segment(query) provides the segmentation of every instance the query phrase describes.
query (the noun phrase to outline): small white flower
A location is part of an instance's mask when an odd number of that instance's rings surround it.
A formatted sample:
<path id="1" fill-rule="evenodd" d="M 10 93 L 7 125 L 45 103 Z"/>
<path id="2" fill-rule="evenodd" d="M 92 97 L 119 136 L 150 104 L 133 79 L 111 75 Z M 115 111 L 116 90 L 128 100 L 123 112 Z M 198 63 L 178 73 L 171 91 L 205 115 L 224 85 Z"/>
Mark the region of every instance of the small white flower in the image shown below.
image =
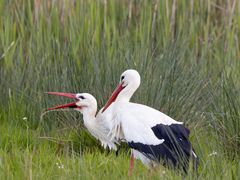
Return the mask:
<path id="1" fill-rule="evenodd" d="M 27 117 L 24 117 L 21 119 L 26 120 L 27 120 Z"/>
<path id="2" fill-rule="evenodd" d="M 214 156 L 218 154 L 216 151 L 213 151 L 213 152 L 208 155 L 210 156 Z"/>
<path id="3" fill-rule="evenodd" d="M 56 164 L 59 169 L 63 169 L 64 167 L 64 165 L 60 163 L 56 163 Z"/>

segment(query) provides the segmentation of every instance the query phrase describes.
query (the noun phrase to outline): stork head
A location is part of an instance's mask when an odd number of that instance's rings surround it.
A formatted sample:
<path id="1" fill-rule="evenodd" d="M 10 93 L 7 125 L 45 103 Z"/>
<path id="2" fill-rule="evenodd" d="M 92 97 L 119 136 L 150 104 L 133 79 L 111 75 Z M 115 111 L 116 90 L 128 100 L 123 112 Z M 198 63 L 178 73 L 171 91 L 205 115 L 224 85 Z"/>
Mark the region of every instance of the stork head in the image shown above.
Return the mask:
<path id="1" fill-rule="evenodd" d="M 114 91 L 104 107 L 102 112 L 104 112 L 114 101 L 119 102 L 129 102 L 132 96 L 139 86 L 141 81 L 140 75 L 139 74 L 136 70 L 130 69 L 123 72 L 120 77 L 120 81 L 118 85 Z"/>
<path id="2" fill-rule="evenodd" d="M 62 96 L 73 99 L 76 101 L 74 102 L 61 105 L 57 105 L 57 106 L 46 109 L 49 111 L 49 110 L 62 109 L 72 108 L 75 110 L 79 111 L 84 114 L 85 113 L 92 114 L 95 116 L 97 109 L 97 102 L 96 100 L 91 94 L 87 93 L 76 93 L 78 94 L 71 93 L 53 92 L 47 92 L 47 94 L 55 95 L 60 96 Z"/>

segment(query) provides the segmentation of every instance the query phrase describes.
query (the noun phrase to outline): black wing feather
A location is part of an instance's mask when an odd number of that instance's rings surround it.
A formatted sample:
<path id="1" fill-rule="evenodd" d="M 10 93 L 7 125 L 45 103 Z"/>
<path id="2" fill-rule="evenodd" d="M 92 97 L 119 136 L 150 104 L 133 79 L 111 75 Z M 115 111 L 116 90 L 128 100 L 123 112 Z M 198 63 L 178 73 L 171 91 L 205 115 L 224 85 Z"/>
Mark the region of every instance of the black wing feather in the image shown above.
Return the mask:
<path id="1" fill-rule="evenodd" d="M 135 149 L 144 154 L 148 158 L 158 162 L 163 162 L 163 164 L 170 164 L 174 166 L 174 167 L 178 166 L 182 167 L 185 172 L 187 171 L 188 164 L 192 149 L 189 139 L 190 130 L 188 129 L 181 124 L 175 124 L 167 125 L 159 124 L 151 128 L 157 138 L 161 139 L 165 139 L 163 143 L 158 145 L 146 145 L 142 143 L 132 141 L 128 143 L 131 148 Z"/>

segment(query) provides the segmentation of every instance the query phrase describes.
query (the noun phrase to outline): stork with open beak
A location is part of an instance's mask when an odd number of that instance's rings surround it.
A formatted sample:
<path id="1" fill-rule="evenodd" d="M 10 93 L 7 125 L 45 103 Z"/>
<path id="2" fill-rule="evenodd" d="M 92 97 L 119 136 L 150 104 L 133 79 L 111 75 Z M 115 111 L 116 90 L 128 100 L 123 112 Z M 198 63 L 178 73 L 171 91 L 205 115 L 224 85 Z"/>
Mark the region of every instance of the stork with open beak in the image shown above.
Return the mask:
<path id="1" fill-rule="evenodd" d="M 189 140 L 190 130 L 183 126 L 183 122 L 179 122 L 159 111 L 145 105 L 129 102 L 131 97 L 140 85 L 140 74 L 135 70 L 127 70 L 120 76 L 120 82 L 114 91 L 103 109 L 103 112 L 108 111 L 113 112 L 112 127 L 109 134 L 112 136 L 112 139 L 120 140 L 119 134 L 121 134 L 132 150 L 130 162 L 129 174 L 131 174 L 134 166 L 134 158 L 139 159 L 146 165 L 150 167 L 157 165 L 160 163 L 167 166 L 178 167 L 187 172 L 189 164 L 190 157 L 193 158 L 194 167 L 197 168 L 198 162 L 198 158 L 195 153 Z M 123 132 L 120 133 L 115 129 L 119 129 Z"/>
<path id="2" fill-rule="evenodd" d="M 100 140 L 102 146 L 106 149 L 107 147 L 111 150 L 117 150 L 116 143 L 117 145 L 117 141 L 114 140 L 116 139 L 112 139 L 108 136 L 110 129 L 110 121 L 106 121 L 109 119 L 103 117 L 102 113 L 98 113 L 96 117 L 97 107 L 97 102 L 96 100 L 91 94 L 87 93 L 79 93 L 75 94 L 73 93 L 53 92 L 47 92 L 47 94 L 62 96 L 76 100 L 74 102 L 56 106 L 47 109 L 48 111 L 53 110 L 60 109 L 64 109 L 71 108 L 80 112 L 83 114 L 83 118 L 84 124 L 85 126 L 88 130 L 96 139 Z"/>

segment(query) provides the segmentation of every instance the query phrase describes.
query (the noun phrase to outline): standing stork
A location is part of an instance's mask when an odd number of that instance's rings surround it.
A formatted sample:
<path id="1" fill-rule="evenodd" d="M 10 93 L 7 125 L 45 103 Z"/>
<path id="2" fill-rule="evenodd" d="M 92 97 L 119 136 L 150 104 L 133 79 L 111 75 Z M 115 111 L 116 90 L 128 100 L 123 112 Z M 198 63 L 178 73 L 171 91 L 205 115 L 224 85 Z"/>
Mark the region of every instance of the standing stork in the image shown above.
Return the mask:
<path id="1" fill-rule="evenodd" d="M 107 113 L 102 114 L 99 110 L 99 112 L 96 117 L 97 107 L 97 102 L 96 100 L 91 94 L 87 93 L 81 93 L 75 94 L 71 93 L 55 92 L 47 92 L 47 94 L 62 96 L 77 100 L 74 102 L 65 104 L 52 107 L 47 109 L 48 111 L 58 109 L 68 108 L 72 108 L 82 113 L 83 115 L 84 124 L 87 129 L 90 133 L 92 135 L 97 139 L 100 140 L 102 146 L 106 149 L 107 147 L 110 149 L 117 150 L 116 144 L 118 144 L 116 140 L 115 139 L 111 139 L 108 135 L 110 130 L 111 123 L 112 122 L 108 121 L 108 118 L 104 118 L 104 115 L 108 115 Z"/>
<path id="2" fill-rule="evenodd" d="M 123 136 L 129 147 L 133 149 L 131 154 L 129 174 L 132 173 L 134 162 L 134 158 L 140 159 L 144 164 L 150 167 L 154 166 L 160 163 L 160 162 L 167 166 L 178 167 L 187 172 L 190 158 L 191 156 L 193 159 L 194 167 L 197 168 L 198 162 L 198 158 L 195 153 L 189 140 L 190 130 L 183 126 L 183 122 L 179 122 L 159 111 L 145 105 L 128 102 L 140 84 L 140 76 L 138 72 L 134 70 L 127 70 L 121 75 L 119 84 L 112 94 L 108 101 L 104 107 L 103 112 L 112 112 L 112 127 L 109 134 L 112 138 L 118 140 L 122 138 L 119 135 Z"/>

